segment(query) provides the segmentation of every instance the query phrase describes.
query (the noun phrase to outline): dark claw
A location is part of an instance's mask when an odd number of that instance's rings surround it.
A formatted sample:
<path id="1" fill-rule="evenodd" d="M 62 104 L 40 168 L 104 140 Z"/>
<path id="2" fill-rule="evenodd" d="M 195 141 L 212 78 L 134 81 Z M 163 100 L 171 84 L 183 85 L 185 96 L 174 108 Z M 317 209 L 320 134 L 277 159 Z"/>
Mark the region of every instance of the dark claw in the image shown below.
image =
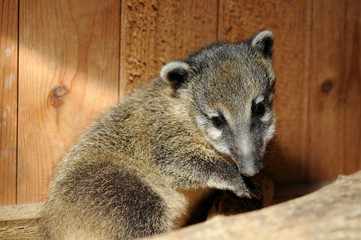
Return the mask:
<path id="1" fill-rule="evenodd" d="M 249 198 L 250 200 L 252 198 L 250 193 L 245 193 L 245 197 Z"/>
<path id="2" fill-rule="evenodd" d="M 252 197 L 257 199 L 260 200 L 264 197 L 263 196 L 261 189 L 255 186 L 253 182 L 248 178 L 247 177 L 243 177 L 243 178 L 248 190 L 249 190 L 250 194 Z M 246 195 L 248 198 L 252 198 L 250 197 L 249 197 Z"/>
<path id="3" fill-rule="evenodd" d="M 252 197 L 257 198 L 255 199 L 261 200 L 263 197 L 262 191 L 260 189 L 256 188 L 252 190 L 251 193 Z"/>

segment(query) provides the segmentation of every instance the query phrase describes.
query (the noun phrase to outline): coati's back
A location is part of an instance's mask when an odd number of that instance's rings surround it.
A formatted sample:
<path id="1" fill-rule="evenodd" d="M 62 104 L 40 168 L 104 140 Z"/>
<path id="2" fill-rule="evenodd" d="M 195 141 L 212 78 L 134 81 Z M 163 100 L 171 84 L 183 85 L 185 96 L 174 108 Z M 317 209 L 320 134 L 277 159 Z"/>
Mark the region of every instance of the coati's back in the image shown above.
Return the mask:
<path id="1" fill-rule="evenodd" d="M 48 239 L 126 239 L 145 236 L 166 231 L 171 229 L 173 220 L 186 210 L 176 210 L 185 204 L 185 199 L 169 186 L 167 180 L 163 178 L 161 172 L 152 159 L 150 141 L 152 125 L 158 124 L 159 118 L 168 118 L 166 113 L 170 103 L 166 100 L 169 90 L 165 82 L 157 80 L 139 89 L 123 103 L 116 106 L 108 113 L 100 119 L 80 138 L 78 142 L 63 159 L 49 192 L 49 199 L 43 212 L 43 231 Z M 159 111 L 164 112 L 165 116 L 158 116 Z M 168 211 L 170 206 L 174 209 L 174 213 Z"/>
<path id="2" fill-rule="evenodd" d="M 42 216 L 42 229 L 44 237 L 50 239 L 129 239 L 162 233 L 181 226 L 189 208 L 190 199 L 186 192 L 197 189 L 215 188 L 233 191 L 239 197 L 250 196 L 255 194 L 246 176 L 253 176 L 261 169 L 264 150 L 274 131 L 274 113 L 272 107 L 274 91 L 274 75 L 271 64 L 273 37 L 271 32 L 264 31 L 244 42 L 237 44 L 214 44 L 192 54 L 186 59 L 169 63 L 163 67 L 159 78 L 138 89 L 122 103 L 116 106 L 100 119 L 84 134 L 63 159 L 56 176 L 51 186 L 48 200 Z M 225 160 L 224 156 L 229 156 L 232 160 Z"/>

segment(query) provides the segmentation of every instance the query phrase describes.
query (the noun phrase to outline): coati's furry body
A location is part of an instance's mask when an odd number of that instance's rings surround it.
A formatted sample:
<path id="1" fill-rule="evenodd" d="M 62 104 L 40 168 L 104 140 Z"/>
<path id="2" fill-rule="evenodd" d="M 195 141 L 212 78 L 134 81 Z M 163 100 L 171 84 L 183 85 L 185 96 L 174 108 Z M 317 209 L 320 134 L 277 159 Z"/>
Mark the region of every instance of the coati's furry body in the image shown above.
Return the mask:
<path id="1" fill-rule="evenodd" d="M 172 62 L 164 66 L 158 78 L 137 90 L 123 102 L 117 105 L 95 123 L 79 140 L 64 157 L 50 189 L 49 197 L 42 215 L 42 228 L 44 239 L 129 239 L 157 234 L 179 227 L 186 222 L 181 218 L 186 216 L 189 205 L 189 191 L 201 193 L 211 188 L 231 191 L 240 197 L 255 195 L 251 184 L 245 176 L 255 175 L 263 165 L 261 160 L 266 144 L 274 133 L 274 113 L 272 107 L 274 81 L 275 77 L 271 64 L 273 37 L 271 32 L 264 31 L 244 42 L 236 44 L 217 43 L 202 49 L 183 60 Z"/>

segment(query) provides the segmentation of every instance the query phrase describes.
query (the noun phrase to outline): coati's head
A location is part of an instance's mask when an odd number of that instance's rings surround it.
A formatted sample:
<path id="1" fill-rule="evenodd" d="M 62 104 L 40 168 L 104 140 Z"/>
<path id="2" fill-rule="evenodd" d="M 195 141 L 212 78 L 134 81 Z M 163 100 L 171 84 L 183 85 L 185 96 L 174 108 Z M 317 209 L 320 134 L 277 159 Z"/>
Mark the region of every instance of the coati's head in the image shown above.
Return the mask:
<path id="1" fill-rule="evenodd" d="M 273 71 L 271 61 L 273 41 L 273 34 L 269 31 L 264 31 L 243 42 L 236 44 L 216 43 L 204 48 L 197 52 L 193 53 L 186 59 L 169 63 L 162 68 L 161 78 L 168 80 L 176 93 L 187 94 L 191 101 L 190 107 L 199 128 L 203 133 L 207 141 L 219 152 L 230 156 L 244 176 L 254 176 L 262 167 L 262 157 L 267 143 L 273 136 L 275 129 L 275 115 L 272 105 L 274 94 L 275 75 Z"/>

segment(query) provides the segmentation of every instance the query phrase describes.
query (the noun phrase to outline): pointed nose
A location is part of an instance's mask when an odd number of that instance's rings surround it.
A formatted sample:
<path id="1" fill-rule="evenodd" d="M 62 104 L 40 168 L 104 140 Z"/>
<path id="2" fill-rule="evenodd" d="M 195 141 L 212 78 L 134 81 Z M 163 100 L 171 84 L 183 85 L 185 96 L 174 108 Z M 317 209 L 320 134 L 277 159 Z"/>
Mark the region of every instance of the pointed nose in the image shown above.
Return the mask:
<path id="1" fill-rule="evenodd" d="M 249 177 L 256 175 L 261 169 L 262 167 L 262 163 L 260 158 L 255 154 L 256 153 L 241 157 L 237 162 L 237 165 L 239 170 L 242 175 Z"/>
<path id="2" fill-rule="evenodd" d="M 260 170 L 261 169 L 255 166 L 257 165 L 253 164 L 248 164 L 244 166 L 243 165 L 242 172 L 241 170 L 242 175 L 249 177 L 251 177 L 257 174 Z"/>
<path id="3" fill-rule="evenodd" d="M 231 150 L 232 158 L 236 164 L 241 174 L 245 176 L 250 177 L 255 175 L 261 170 L 262 166 L 261 158 L 259 153 L 259 150 L 252 139 L 251 134 L 243 129 L 242 128 L 240 132 L 236 138 L 240 140 L 238 140 L 235 148 Z"/>

